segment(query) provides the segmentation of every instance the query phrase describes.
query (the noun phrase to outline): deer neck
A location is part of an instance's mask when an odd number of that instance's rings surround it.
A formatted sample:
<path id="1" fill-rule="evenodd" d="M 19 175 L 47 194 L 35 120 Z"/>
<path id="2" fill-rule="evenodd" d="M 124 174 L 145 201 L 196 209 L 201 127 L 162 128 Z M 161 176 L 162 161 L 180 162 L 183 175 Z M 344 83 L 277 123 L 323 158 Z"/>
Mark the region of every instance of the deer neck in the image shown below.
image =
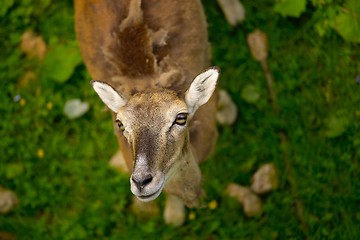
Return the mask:
<path id="1" fill-rule="evenodd" d="M 193 207 L 199 204 L 198 200 L 202 197 L 203 193 L 201 186 L 201 172 L 195 156 L 193 152 L 192 147 L 189 140 L 189 133 L 184 144 L 181 154 L 179 154 L 176 160 L 176 165 L 172 168 L 170 176 L 165 187 L 165 192 L 176 195 L 184 200 L 185 205 L 189 207 Z"/>

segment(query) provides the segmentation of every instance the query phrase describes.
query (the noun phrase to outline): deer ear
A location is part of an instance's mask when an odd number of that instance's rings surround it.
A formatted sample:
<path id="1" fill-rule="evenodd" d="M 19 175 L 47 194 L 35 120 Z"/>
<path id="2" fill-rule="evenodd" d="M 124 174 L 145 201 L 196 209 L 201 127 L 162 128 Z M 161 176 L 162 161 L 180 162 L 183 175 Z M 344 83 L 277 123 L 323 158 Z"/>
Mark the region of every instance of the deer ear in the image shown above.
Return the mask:
<path id="1" fill-rule="evenodd" d="M 185 100 L 187 105 L 189 109 L 189 114 L 192 115 L 196 112 L 197 109 L 208 101 L 212 95 L 215 89 L 220 70 L 216 67 L 213 67 L 200 74 L 195 78 L 187 91 L 185 95 Z"/>
<path id="2" fill-rule="evenodd" d="M 118 93 L 114 88 L 107 84 L 99 81 L 92 80 L 91 83 L 95 91 L 103 102 L 114 112 L 117 113 L 121 107 L 125 105 L 128 101 Z"/>

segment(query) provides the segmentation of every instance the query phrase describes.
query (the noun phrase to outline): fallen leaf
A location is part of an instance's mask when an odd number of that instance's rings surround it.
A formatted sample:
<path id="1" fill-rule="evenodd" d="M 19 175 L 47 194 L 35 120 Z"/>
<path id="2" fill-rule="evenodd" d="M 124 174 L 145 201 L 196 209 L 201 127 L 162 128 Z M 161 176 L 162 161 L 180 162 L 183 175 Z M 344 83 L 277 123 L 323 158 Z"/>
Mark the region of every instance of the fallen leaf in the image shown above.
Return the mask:
<path id="1" fill-rule="evenodd" d="M 237 117 L 237 108 L 235 104 L 232 100 L 229 94 L 224 90 L 219 90 L 219 95 L 218 108 L 216 116 L 218 122 L 222 125 L 230 125 L 234 123 Z"/>
<path id="2" fill-rule="evenodd" d="M 235 198 L 237 201 L 243 205 L 243 209 L 246 216 L 251 217 L 260 215 L 262 212 L 262 204 L 261 199 L 248 188 L 234 183 L 230 183 L 227 187 L 226 191 L 229 196 Z"/>
<path id="3" fill-rule="evenodd" d="M 75 119 L 80 117 L 85 114 L 88 110 L 89 109 L 89 105 L 87 102 L 83 102 L 79 99 L 71 99 L 66 102 L 64 108 L 64 113 L 70 120 Z"/>
<path id="4" fill-rule="evenodd" d="M 346 40 L 351 42 L 360 43 L 360 21 L 359 17 L 360 11 L 360 1 L 358 0 L 348 0 L 350 1 L 346 1 L 345 5 L 340 13 L 332 19 L 332 27 Z"/>
<path id="5" fill-rule="evenodd" d="M 280 14 L 285 17 L 287 16 L 294 17 L 299 17 L 306 9 L 306 0 L 281 0 L 276 3 L 274 7 L 274 11 Z"/>
<path id="6" fill-rule="evenodd" d="M 0 240 L 15 240 L 16 238 L 14 235 L 8 232 L 0 231 Z"/>
<path id="7" fill-rule="evenodd" d="M 247 84 L 242 90 L 241 92 L 241 96 L 246 102 L 250 103 L 254 104 L 253 103 L 257 102 L 260 97 L 260 90 L 255 86 L 251 84 Z"/>
<path id="8" fill-rule="evenodd" d="M 326 133 L 327 137 L 332 138 L 338 137 L 339 136 L 343 134 L 346 130 L 350 123 L 350 120 L 345 116 L 330 116 L 329 118 L 325 120 L 325 123 L 327 128 Z"/>
<path id="9" fill-rule="evenodd" d="M 11 163 L 7 164 L 5 169 L 6 171 L 6 178 L 9 179 L 13 179 L 23 174 L 24 170 L 24 165 L 22 163 L 18 162 L 19 163 Z"/>
<path id="10" fill-rule="evenodd" d="M 230 183 L 227 187 L 226 191 L 229 196 L 238 199 L 236 200 L 242 203 L 245 196 L 250 190 L 246 187 L 244 187 L 240 185 L 234 183 Z"/>
<path id="11" fill-rule="evenodd" d="M 75 69 L 82 61 L 81 54 L 80 56 L 80 51 L 75 41 L 70 43 L 66 44 L 57 43 L 52 45 L 45 59 L 44 64 L 44 73 L 46 77 L 61 83 L 65 82 L 69 80 Z"/>
<path id="12" fill-rule="evenodd" d="M 247 35 L 247 42 L 249 46 L 252 57 L 257 61 L 261 62 L 266 60 L 268 56 L 268 42 L 267 35 L 262 31 L 258 29 Z"/>
<path id="13" fill-rule="evenodd" d="M 24 53 L 30 58 L 35 58 L 40 60 L 44 59 L 46 53 L 47 47 L 45 42 L 43 38 L 35 33 L 31 30 L 28 30 L 22 35 L 20 47 L 23 53 Z"/>
<path id="14" fill-rule="evenodd" d="M 228 23 L 233 26 L 237 25 L 239 23 L 243 22 L 245 19 L 245 9 L 239 0 L 218 0 L 218 3 L 223 12 Z"/>
<path id="15" fill-rule="evenodd" d="M 19 202 L 17 197 L 14 192 L 11 191 L 6 189 L 0 188 L 0 214 L 5 214 L 11 211 L 18 203 Z"/>
<path id="16" fill-rule="evenodd" d="M 246 195 L 243 202 L 244 212 L 247 217 L 251 217 L 260 215 L 262 212 L 262 203 L 260 198 L 256 195 L 252 193 L 250 193 Z"/>
<path id="17" fill-rule="evenodd" d="M 34 72 L 30 70 L 28 71 L 26 71 L 22 76 L 17 84 L 17 87 L 21 87 L 20 88 L 28 86 L 30 84 L 34 83 L 37 77 L 35 73 L 36 72 Z"/>
<path id="18" fill-rule="evenodd" d="M 251 190 L 256 193 L 258 194 L 262 194 L 267 193 L 277 188 L 278 188 L 279 182 L 277 172 L 275 167 L 273 163 L 269 163 L 261 166 L 255 173 L 252 178 Z"/>

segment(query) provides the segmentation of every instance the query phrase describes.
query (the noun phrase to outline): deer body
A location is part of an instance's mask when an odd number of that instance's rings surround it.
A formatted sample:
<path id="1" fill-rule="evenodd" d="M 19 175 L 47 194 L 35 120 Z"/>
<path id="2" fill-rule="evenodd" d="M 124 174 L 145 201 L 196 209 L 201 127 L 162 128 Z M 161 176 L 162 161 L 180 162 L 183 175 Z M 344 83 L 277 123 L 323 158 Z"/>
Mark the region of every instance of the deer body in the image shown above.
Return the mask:
<path id="1" fill-rule="evenodd" d="M 208 69 L 210 61 L 205 18 L 200 2 L 196 0 L 101 0 L 75 0 L 75 11 L 76 31 L 82 55 L 89 72 L 96 81 L 92 81 L 93 88 L 102 100 L 113 112 L 114 125 L 122 154 L 131 173 L 130 183 L 132 193 L 141 201 L 152 201 L 164 190 L 173 196 L 171 199 L 179 200 L 189 207 L 196 206 L 203 194 L 201 188 L 201 174 L 198 164 L 208 156 L 214 146 L 217 136 L 215 121 L 216 111 L 216 97 L 214 93 L 219 72 L 217 68 Z"/>

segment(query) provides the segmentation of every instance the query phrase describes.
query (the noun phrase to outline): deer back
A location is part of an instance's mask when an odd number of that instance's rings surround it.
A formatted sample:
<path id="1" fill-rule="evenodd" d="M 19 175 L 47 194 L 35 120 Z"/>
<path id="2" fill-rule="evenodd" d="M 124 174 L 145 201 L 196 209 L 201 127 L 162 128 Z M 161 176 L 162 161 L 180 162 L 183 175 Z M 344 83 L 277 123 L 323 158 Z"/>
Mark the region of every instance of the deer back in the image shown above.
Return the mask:
<path id="1" fill-rule="evenodd" d="M 136 0 L 123 0 L 119 1 L 109 0 L 75 0 L 76 31 L 79 44 L 85 63 L 92 77 L 108 83 L 115 87 L 119 87 L 129 95 L 146 88 L 156 86 L 172 88 L 181 92 L 188 87 L 195 76 L 209 66 L 209 48 L 205 17 L 200 2 L 196 0 L 148 0 L 144 1 Z"/>

